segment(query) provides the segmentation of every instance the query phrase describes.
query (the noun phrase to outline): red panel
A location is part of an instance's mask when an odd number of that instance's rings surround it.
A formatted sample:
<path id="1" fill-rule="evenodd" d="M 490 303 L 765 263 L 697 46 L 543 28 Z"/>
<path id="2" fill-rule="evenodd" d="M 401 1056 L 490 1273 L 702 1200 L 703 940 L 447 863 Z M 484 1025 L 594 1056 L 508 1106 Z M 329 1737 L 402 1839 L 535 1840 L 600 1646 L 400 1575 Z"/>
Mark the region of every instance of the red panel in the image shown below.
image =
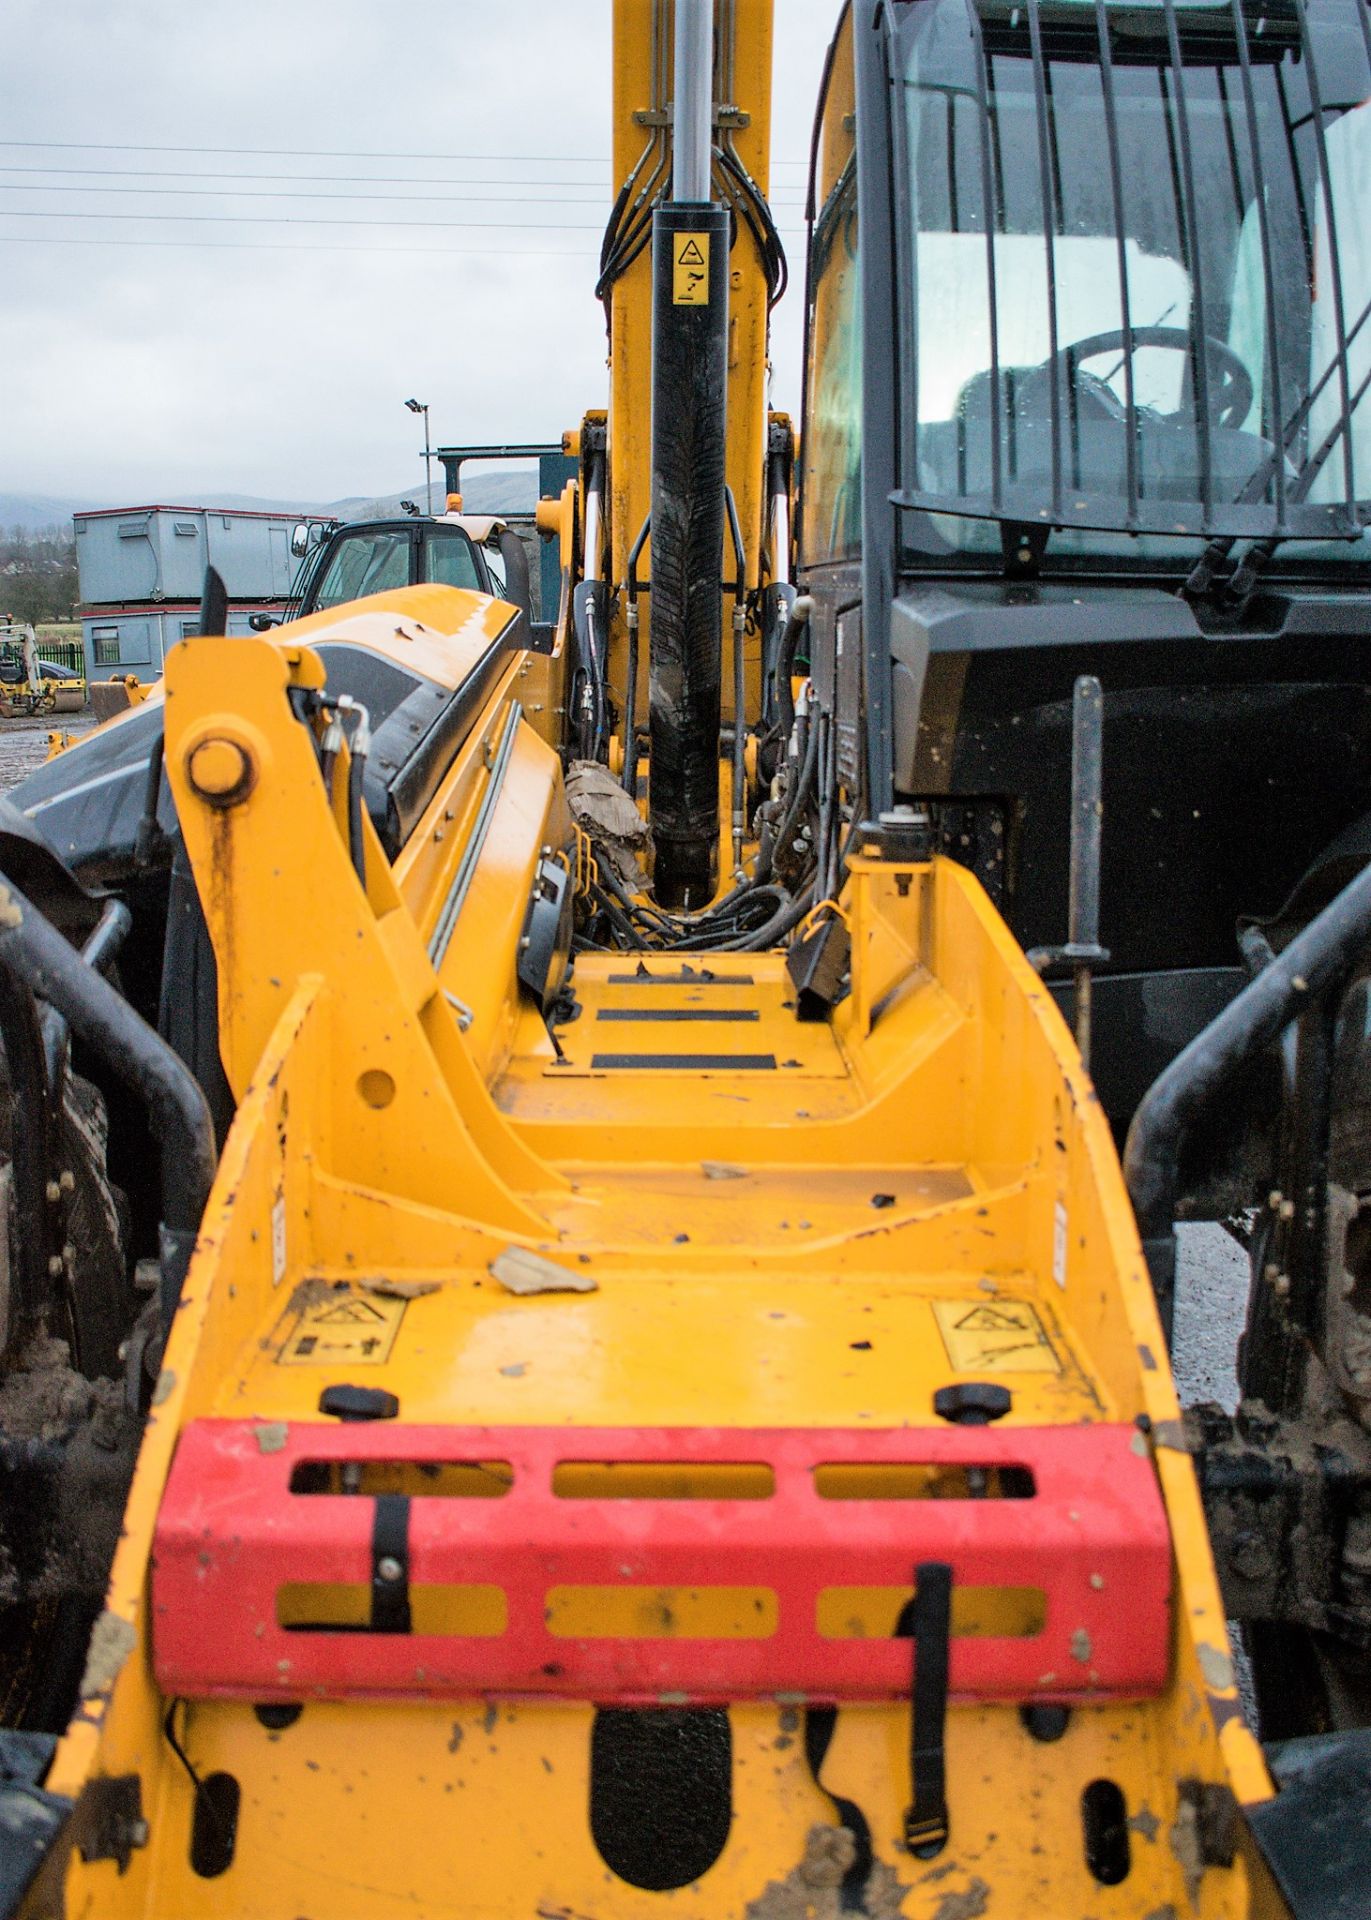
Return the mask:
<path id="1" fill-rule="evenodd" d="M 956 1586 L 1035 1586 L 1046 1593 L 1045 1631 L 1032 1638 L 955 1638 L 950 1658 L 953 1698 L 1058 1699 L 1148 1695 L 1164 1688 L 1169 1666 L 1171 1545 L 1152 1462 L 1134 1450 L 1135 1430 L 1124 1425 L 962 1430 L 454 1428 L 436 1426 L 293 1424 L 276 1450 L 262 1451 L 259 1422 L 212 1420 L 191 1423 L 182 1434 L 156 1527 L 152 1591 L 155 1674 L 167 1695 L 252 1698 L 554 1694 L 602 1702 L 713 1701 L 785 1694 L 821 1701 L 907 1697 L 913 1661 L 909 1641 L 823 1639 L 815 1626 L 815 1597 L 827 1586 L 906 1586 L 919 1560 L 950 1561 Z M 374 1502 L 369 1496 L 291 1494 L 291 1470 L 305 1460 L 510 1461 L 515 1484 L 504 1498 L 414 1498 L 409 1531 L 411 1586 L 496 1584 L 507 1594 L 508 1631 L 488 1638 L 281 1630 L 275 1594 L 287 1582 L 371 1583 Z M 548 1589 L 561 1584 L 766 1587 L 778 1596 L 779 1628 L 767 1639 L 570 1639 L 551 1636 L 543 1620 Z M 567 1461 L 768 1463 L 776 1476 L 774 1497 L 762 1500 L 566 1499 L 552 1495 L 552 1468 Z M 1031 1470 L 1037 1495 L 1026 1499 L 827 1500 L 815 1493 L 812 1468 L 827 1462 L 1008 1465 Z"/>

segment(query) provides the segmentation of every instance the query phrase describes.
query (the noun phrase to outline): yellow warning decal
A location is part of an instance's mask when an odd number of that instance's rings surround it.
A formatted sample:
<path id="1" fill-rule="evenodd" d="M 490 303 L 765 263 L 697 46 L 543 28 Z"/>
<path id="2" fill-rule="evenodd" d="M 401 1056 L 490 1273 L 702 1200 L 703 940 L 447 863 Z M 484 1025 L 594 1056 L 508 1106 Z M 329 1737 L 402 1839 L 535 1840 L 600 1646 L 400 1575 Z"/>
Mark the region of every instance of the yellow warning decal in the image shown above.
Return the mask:
<path id="1" fill-rule="evenodd" d="M 931 1304 L 952 1366 L 959 1372 L 985 1371 L 990 1372 L 1061 1372 L 1061 1366 L 1036 1309 L 1027 1302 L 999 1299 L 976 1302 L 964 1300 L 935 1300 Z"/>
<path id="2" fill-rule="evenodd" d="M 310 1301 L 303 1308 L 289 1310 L 283 1323 L 284 1335 L 277 1354 L 278 1365 L 373 1365 L 383 1363 L 389 1356 L 407 1304 L 403 1299 L 364 1296 L 339 1288 Z"/>
<path id="3" fill-rule="evenodd" d="M 702 306 L 709 304 L 709 235 L 685 232 L 673 235 L 673 303 Z"/>

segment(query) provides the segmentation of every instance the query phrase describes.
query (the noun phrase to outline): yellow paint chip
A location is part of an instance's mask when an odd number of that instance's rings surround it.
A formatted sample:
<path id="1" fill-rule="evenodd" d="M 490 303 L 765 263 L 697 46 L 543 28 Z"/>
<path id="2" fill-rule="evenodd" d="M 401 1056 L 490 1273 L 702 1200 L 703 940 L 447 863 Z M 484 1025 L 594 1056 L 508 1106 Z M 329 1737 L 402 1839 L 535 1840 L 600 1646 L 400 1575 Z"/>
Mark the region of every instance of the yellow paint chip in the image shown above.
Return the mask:
<path id="1" fill-rule="evenodd" d="M 1036 1309 L 1030 1303 L 999 1298 L 995 1300 L 935 1300 L 931 1304 L 950 1361 L 958 1372 L 1061 1372 L 1061 1366 Z"/>
<path id="2" fill-rule="evenodd" d="M 702 233 L 682 232 L 673 235 L 673 304 L 704 306 L 709 304 L 709 261 L 710 235 Z"/>
<path id="3" fill-rule="evenodd" d="M 388 1358 L 406 1308 L 406 1300 L 369 1294 L 365 1296 L 348 1290 L 332 1290 L 288 1315 L 277 1359 L 280 1365 L 380 1365 Z"/>

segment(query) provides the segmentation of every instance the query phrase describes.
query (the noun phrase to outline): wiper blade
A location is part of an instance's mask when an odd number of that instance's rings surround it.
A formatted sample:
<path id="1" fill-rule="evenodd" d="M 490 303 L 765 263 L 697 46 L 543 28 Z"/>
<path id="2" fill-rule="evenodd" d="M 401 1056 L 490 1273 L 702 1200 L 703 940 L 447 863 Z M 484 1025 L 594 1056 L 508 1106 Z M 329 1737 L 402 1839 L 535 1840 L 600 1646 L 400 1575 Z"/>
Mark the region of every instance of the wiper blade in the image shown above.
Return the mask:
<path id="1" fill-rule="evenodd" d="M 1252 545 L 1227 580 L 1224 593 L 1225 604 L 1240 608 L 1252 594 L 1262 572 L 1279 547 L 1291 537 L 1316 538 L 1312 535 L 1294 536 L 1287 534 L 1269 536 Z M 1371 384 L 1369 371 L 1349 401 L 1346 413 L 1340 417 L 1299 472 L 1290 489 L 1296 501 L 1302 501 L 1341 437 L 1345 428 Z M 1349 540 L 1360 539 L 1368 524 L 1367 509 L 1371 502 L 1349 503 L 1349 510 L 1361 509 L 1357 524 L 1343 536 Z"/>
<path id="2" fill-rule="evenodd" d="M 1276 445 L 1236 497 L 1235 505 L 1254 505 L 1262 499 L 1329 382 L 1345 369 L 1353 342 L 1371 317 L 1371 304 L 1369 300 L 1315 385 L 1289 418 Z M 1220 571 L 1241 536 L 1225 535 L 1211 541 L 1187 577 L 1182 592 L 1189 598 L 1204 598 L 1220 583 L 1229 597 L 1255 555 L 1265 554 L 1256 560 L 1251 583 L 1282 541 L 1295 537 L 1328 539 L 1328 533 L 1296 535 L 1284 530 L 1257 543 L 1233 574 L 1220 582 Z M 1305 500 L 1313 482 L 1344 433 L 1371 381 L 1368 375 L 1319 447 L 1306 459 L 1287 488 L 1287 501 L 1297 504 Z M 1361 527 L 1345 537 L 1359 537 Z M 1244 590 L 1243 598 L 1252 590 L 1250 584 Z M 1358 504 L 1349 502 L 1349 511 Z"/>

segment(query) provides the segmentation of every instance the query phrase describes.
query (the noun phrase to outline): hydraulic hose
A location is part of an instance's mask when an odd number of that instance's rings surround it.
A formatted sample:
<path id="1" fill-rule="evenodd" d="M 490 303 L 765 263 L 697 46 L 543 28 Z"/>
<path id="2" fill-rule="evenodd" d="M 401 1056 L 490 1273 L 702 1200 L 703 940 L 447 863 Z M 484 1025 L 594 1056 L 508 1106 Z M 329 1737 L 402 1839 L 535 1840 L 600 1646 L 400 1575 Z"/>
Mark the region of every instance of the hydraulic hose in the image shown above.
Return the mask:
<path id="1" fill-rule="evenodd" d="M 776 856 L 786 846 L 814 780 L 817 766 L 819 741 L 818 724 L 810 723 L 806 732 L 804 755 L 777 828 L 765 874 L 759 857 L 756 878 L 760 880 L 768 878 Z"/>
<path id="2" fill-rule="evenodd" d="M 726 950 L 744 952 L 759 952 L 773 946 L 802 920 L 812 904 L 814 885 L 811 881 L 800 893 L 791 900 L 757 931 L 746 938 L 730 943 Z"/>
<path id="3" fill-rule="evenodd" d="M 366 885 L 365 851 L 362 812 L 365 758 L 354 743 L 350 758 L 347 793 L 349 846 L 352 863 L 362 885 Z"/>
<path id="4" fill-rule="evenodd" d="M 813 607 L 813 599 L 808 595 L 800 595 L 792 604 L 777 652 L 775 698 L 779 724 L 784 738 L 788 736 L 795 722 L 795 710 L 790 686 L 794 660 L 801 632 L 807 627 Z"/>

